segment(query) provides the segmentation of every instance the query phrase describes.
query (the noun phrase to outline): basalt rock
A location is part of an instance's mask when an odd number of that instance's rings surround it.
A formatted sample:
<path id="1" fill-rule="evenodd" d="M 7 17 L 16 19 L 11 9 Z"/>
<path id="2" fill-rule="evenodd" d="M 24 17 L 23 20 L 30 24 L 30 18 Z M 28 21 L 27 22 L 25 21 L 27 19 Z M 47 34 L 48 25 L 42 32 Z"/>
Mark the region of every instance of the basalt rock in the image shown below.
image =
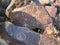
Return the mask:
<path id="1" fill-rule="evenodd" d="M 5 9 L 1 7 L 0 8 L 0 22 L 4 22 L 6 17 L 5 13 Z"/>
<path id="2" fill-rule="evenodd" d="M 8 45 L 8 44 L 4 39 L 0 39 L 0 45 Z"/>
<path id="3" fill-rule="evenodd" d="M 6 9 L 9 4 L 11 1 L 12 0 L 0 0 L 0 3 L 3 8 Z"/>
<path id="4" fill-rule="evenodd" d="M 12 40 L 16 40 L 16 42 L 20 42 L 20 45 L 48 45 L 49 44 L 49 45 L 56 45 L 55 41 L 49 38 L 46 35 L 43 35 L 30 30 L 27 27 L 19 27 L 19 26 L 16 26 L 13 24 L 9 22 L 6 22 L 3 24 L 3 29 L 5 30 L 3 31 L 4 33 L 3 33 L 3 38 L 4 36 L 7 38 L 10 36 L 12 38 Z M 7 35 L 7 37 L 5 35 Z M 16 43 L 15 45 L 17 45 Z M 8 35 L 10 35 L 8 36 Z M 18 45 L 19 45 L 19 44 Z"/>

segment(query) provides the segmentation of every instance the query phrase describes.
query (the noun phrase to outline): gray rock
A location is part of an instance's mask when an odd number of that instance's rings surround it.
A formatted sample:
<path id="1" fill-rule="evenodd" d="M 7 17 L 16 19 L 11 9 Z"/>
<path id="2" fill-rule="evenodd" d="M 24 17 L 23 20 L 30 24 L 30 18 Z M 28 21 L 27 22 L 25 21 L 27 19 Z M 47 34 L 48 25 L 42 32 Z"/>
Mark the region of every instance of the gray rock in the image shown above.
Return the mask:
<path id="1" fill-rule="evenodd" d="M 1 6 L 6 9 L 7 7 L 11 1 L 12 0 L 0 0 Z"/>
<path id="2" fill-rule="evenodd" d="M 56 45 L 54 40 L 53 40 L 49 38 L 45 35 L 42 35 L 33 31 L 30 30 L 26 27 L 22 27 L 16 26 L 13 24 L 9 22 L 5 22 L 3 25 L 4 28 L 2 28 L 6 30 L 4 30 L 7 34 L 8 32 L 8 36 L 9 35 L 16 40 L 17 40 L 22 43 L 20 44 L 23 45 L 49 45 L 47 44 L 52 45 Z"/>
<path id="3" fill-rule="evenodd" d="M 60 14 L 56 17 L 55 21 L 55 25 L 59 31 L 60 29 Z"/>
<path id="4" fill-rule="evenodd" d="M 49 4 L 50 2 L 50 4 L 54 2 L 54 0 L 39 0 L 42 5 Z"/>
<path id="5" fill-rule="evenodd" d="M 0 45 L 8 45 L 8 44 L 4 39 L 0 39 Z"/>

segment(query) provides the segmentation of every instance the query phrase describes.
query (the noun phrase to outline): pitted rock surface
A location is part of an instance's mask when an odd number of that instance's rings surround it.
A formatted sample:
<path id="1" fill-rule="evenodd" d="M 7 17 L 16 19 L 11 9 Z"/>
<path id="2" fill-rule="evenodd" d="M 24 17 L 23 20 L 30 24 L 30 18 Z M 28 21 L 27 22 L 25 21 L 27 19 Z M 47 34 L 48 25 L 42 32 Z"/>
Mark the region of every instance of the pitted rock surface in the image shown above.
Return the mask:
<path id="1" fill-rule="evenodd" d="M 52 45 L 56 45 L 54 40 L 53 40 L 49 38 L 45 35 L 42 35 L 33 31 L 29 30 L 28 28 L 24 27 L 15 26 L 15 25 L 9 22 L 5 22 L 3 25 L 3 26 L 5 30 L 4 30 L 7 34 L 8 32 L 8 35 L 17 40 L 20 42 L 22 42 L 21 45 L 22 45 L 23 42 L 23 45 L 49 45 L 47 44 Z"/>
<path id="2" fill-rule="evenodd" d="M 45 6 L 45 7 L 49 14 L 52 18 L 55 18 L 57 13 L 57 8 L 53 6 Z"/>
<path id="3" fill-rule="evenodd" d="M 56 28 L 59 30 L 60 30 L 60 12 L 55 21 Z"/>
<path id="4" fill-rule="evenodd" d="M 28 5 L 20 8 L 16 8 L 13 10 L 12 11 L 9 15 L 5 14 L 9 17 L 10 17 L 11 21 L 15 23 L 17 25 L 27 27 L 31 29 L 39 28 L 43 29 L 45 25 L 49 24 L 53 22 L 50 16 L 48 15 L 43 6 L 40 6 L 36 5 L 33 1 Z"/>

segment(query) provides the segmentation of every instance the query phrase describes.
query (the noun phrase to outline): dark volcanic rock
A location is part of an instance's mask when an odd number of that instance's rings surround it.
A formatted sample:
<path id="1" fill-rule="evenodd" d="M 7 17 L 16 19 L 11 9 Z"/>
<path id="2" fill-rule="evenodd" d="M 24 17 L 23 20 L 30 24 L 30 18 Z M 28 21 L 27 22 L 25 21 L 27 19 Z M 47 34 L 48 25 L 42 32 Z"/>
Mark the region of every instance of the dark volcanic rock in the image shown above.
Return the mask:
<path id="1" fill-rule="evenodd" d="M 6 21 L 5 20 L 6 16 L 5 13 L 5 9 L 1 7 L 0 8 L 0 22 Z"/>
<path id="2" fill-rule="evenodd" d="M 49 38 L 45 35 L 42 35 L 33 31 L 30 30 L 26 27 L 22 27 L 16 26 L 13 24 L 9 22 L 5 22 L 3 25 L 3 29 L 5 29 L 4 32 L 6 32 L 2 35 L 6 35 L 7 32 L 7 35 L 11 36 L 12 38 L 22 43 L 19 44 L 24 45 L 49 45 L 47 44 L 52 45 L 56 45 L 54 40 L 53 40 Z M 9 37 L 4 36 L 7 38 Z"/>
<path id="3" fill-rule="evenodd" d="M 1 6 L 6 9 L 9 4 L 11 0 L 0 0 Z"/>
<path id="4" fill-rule="evenodd" d="M 58 30 L 60 31 L 60 14 L 59 14 L 56 19 L 55 21 L 55 25 Z"/>
<path id="5" fill-rule="evenodd" d="M 0 7 L 0 16 L 4 17 L 5 15 L 5 9 L 2 7 Z"/>

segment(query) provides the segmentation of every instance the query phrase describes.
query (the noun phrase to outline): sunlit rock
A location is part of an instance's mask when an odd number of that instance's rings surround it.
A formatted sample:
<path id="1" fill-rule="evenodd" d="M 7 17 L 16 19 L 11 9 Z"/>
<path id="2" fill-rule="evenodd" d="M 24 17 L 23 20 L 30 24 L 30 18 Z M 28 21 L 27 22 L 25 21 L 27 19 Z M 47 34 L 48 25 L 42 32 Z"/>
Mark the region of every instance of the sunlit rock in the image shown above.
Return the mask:
<path id="1" fill-rule="evenodd" d="M 11 5 L 13 3 L 10 3 L 10 4 L 7 8 L 6 11 L 6 16 L 10 18 L 11 22 L 15 23 L 17 25 L 30 28 L 31 29 L 39 28 L 44 29 L 46 27 L 44 26 L 50 23 L 54 23 L 53 22 L 51 18 L 48 14 L 43 6 L 40 6 L 36 5 L 36 3 L 32 1 L 29 5 L 19 8 L 15 8 L 14 10 L 11 10 L 12 5 Z M 13 5 L 14 5 L 15 4 L 13 4 Z"/>
<path id="2" fill-rule="evenodd" d="M 49 4 L 50 2 L 50 4 L 54 2 L 54 0 L 39 0 L 41 4 L 46 5 L 44 4 Z"/>

